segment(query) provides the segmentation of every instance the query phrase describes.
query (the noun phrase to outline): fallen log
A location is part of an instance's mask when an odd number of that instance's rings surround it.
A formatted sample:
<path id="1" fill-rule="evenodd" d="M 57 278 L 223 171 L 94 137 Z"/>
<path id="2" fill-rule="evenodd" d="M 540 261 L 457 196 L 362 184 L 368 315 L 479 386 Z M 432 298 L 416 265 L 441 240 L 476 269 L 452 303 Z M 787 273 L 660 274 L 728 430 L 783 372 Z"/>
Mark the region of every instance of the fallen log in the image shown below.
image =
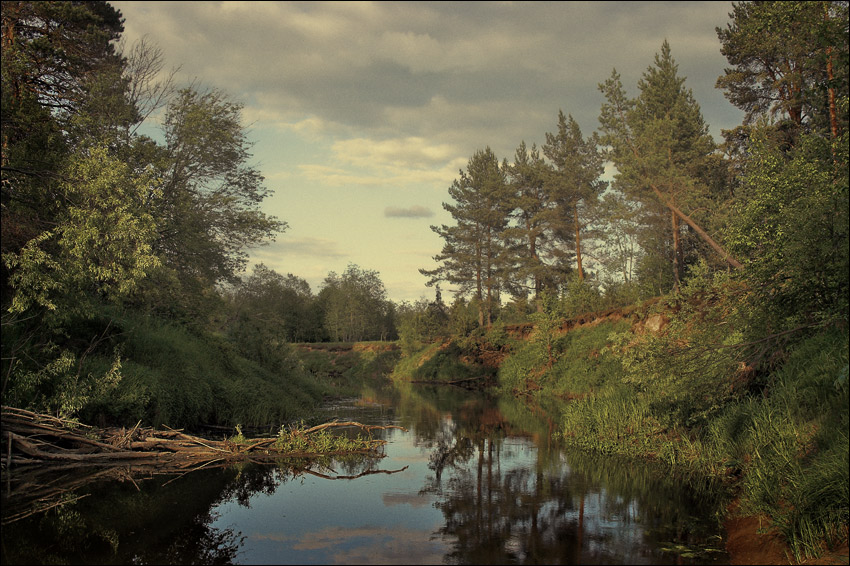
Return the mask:
<path id="1" fill-rule="evenodd" d="M 98 464 L 118 463 L 147 460 L 167 466 L 172 461 L 181 468 L 214 460 L 252 459 L 266 461 L 283 457 L 310 457 L 346 454 L 365 454 L 380 456 L 379 449 L 386 441 L 372 438 L 373 430 L 404 429 L 398 426 L 365 425 L 354 421 L 334 421 L 304 429 L 292 428 L 288 433 L 282 430 L 277 437 L 249 439 L 240 436 L 219 441 L 192 436 L 180 430 L 159 430 L 134 426 L 129 432 L 125 429 L 98 429 L 72 421 L 10 407 L 3 406 L 0 418 L 0 427 L 7 449 L 4 463 L 7 470 L 13 463 L 22 464 L 72 462 Z M 357 427 L 369 437 L 335 443 L 323 437 L 321 443 L 312 443 L 312 436 L 324 434 L 329 428 Z"/>

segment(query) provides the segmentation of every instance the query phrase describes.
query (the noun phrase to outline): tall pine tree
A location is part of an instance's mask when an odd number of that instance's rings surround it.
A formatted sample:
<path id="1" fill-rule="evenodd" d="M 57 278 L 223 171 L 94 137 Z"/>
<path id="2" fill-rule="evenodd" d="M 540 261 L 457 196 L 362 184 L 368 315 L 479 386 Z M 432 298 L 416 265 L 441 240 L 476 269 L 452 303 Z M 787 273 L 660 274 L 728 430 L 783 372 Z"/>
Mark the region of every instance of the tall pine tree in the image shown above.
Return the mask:
<path id="1" fill-rule="evenodd" d="M 571 271 L 572 253 L 571 233 L 567 226 L 569 219 L 564 218 L 550 196 L 547 184 L 550 169 L 543 159 L 537 147 L 533 145 L 530 151 L 523 141 L 515 152 L 514 163 L 508 167 L 508 181 L 510 185 L 513 211 L 511 226 L 504 231 L 506 250 L 510 258 L 511 273 L 508 290 L 515 296 L 525 296 L 530 289 L 538 300 L 544 288 L 554 288 L 565 282 L 567 274 Z"/>
<path id="2" fill-rule="evenodd" d="M 660 54 L 656 54 L 654 66 L 649 67 L 638 83 L 640 94 L 636 99 L 628 99 L 616 70 L 600 88 L 606 98 L 600 117 L 603 135 L 600 140 L 609 147 L 609 156 L 618 169 L 617 185 L 628 195 L 652 208 L 666 207 L 670 218 L 670 238 L 672 242 L 674 286 L 678 286 L 682 272 L 683 254 L 681 242 L 681 220 L 686 223 L 730 265 L 738 268 L 742 265 L 707 233 L 686 210 L 695 210 L 704 205 L 708 191 L 701 179 L 701 170 L 714 151 L 714 144 L 692 92 L 684 86 L 685 78 L 678 75 L 678 66 L 672 58 L 669 44 L 665 40 Z"/>
<path id="3" fill-rule="evenodd" d="M 461 170 L 459 178 L 455 180 L 448 191 L 455 204 L 443 203 L 444 207 L 457 222 L 454 226 L 431 226 L 432 230 L 444 239 L 445 243 L 441 253 L 433 258 L 442 265 L 433 270 L 420 269 L 421 273 L 429 277 L 428 285 L 443 281 L 457 286 L 457 295 L 473 294 L 478 306 L 479 326 L 490 326 L 495 309 L 498 305 L 505 271 L 505 256 L 502 235 L 508 224 L 511 207 L 505 170 L 489 147 L 476 152 L 469 160 L 466 171 Z"/>
<path id="4" fill-rule="evenodd" d="M 585 139 L 578 124 L 570 114 L 568 118 L 559 110 L 557 134 L 547 133 L 543 152 L 550 161 L 552 166 L 548 180 L 549 194 L 556 206 L 561 212 L 562 218 L 572 218 L 577 272 L 580 280 L 584 280 L 584 271 L 582 255 L 582 232 L 588 221 L 581 208 L 587 208 L 595 203 L 607 184 L 599 179 L 604 170 L 602 153 L 599 149 L 599 141 L 596 133 Z"/>

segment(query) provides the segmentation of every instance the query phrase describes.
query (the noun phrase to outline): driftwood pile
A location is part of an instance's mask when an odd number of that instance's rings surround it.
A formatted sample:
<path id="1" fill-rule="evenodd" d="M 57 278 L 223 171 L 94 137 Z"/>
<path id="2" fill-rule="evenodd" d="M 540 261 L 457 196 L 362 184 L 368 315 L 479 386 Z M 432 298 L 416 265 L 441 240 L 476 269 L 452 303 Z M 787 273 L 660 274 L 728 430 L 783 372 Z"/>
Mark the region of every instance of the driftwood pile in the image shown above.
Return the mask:
<path id="1" fill-rule="evenodd" d="M 304 457 L 334 455 L 341 453 L 298 452 L 282 451 L 275 446 L 276 438 L 245 439 L 237 443 L 227 439 L 219 441 L 202 438 L 173 429 L 161 430 L 144 427 L 98 429 L 56 417 L 3 406 L 1 424 L 4 453 L 1 461 L 7 470 L 17 465 L 40 464 L 63 464 L 80 463 L 101 465 L 137 463 L 153 464 L 179 470 L 210 461 L 243 459 L 267 461 L 283 457 Z M 291 434 L 307 436 L 332 427 L 358 427 L 369 434 L 370 438 L 362 443 L 362 449 L 341 452 L 348 454 L 380 455 L 379 450 L 387 441 L 371 438 L 372 430 L 403 427 L 366 425 L 352 421 L 344 422 L 334 421 L 302 430 L 293 430 Z"/>
<path id="2" fill-rule="evenodd" d="M 394 474 L 405 470 L 376 470 L 369 466 L 361 473 L 350 476 L 323 473 L 312 469 L 313 458 L 346 454 L 363 454 L 371 458 L 380 458 L 385 440 L 371 438 L 372 430 L 393 428 L 405 430 L 401 427 L 364 425 L 360 423 L 335 421 L 304 429 L 292 429 L 289 434 L 308 437 L 317 432 L 335 427 L 357 427 L 369 435 L 360 449 L 337 452 L 296 452 L 279 450 L 275 445 L 276 438 L 228 440 L 217 441 L 186 434 L 178 429 L 158 430 L 144 427 L 99 429 L 56 417 L 3 406 L 1 423 L 3 450 L 0 459 L 4 473 L 2 494 L 3 510 L 1 524 L 5 525 L 81 499 L 88 495 L 77 493 L 88 483 L 109 480 L 131 482 L 139 489 L 137 482 L 160 476 L 173 476 L 166 484 L 197 470 L 228 467 L 236 462 L 274 463 L 287 469 L 292 475 L 309 474 L 332 480 L 352 479 L 371 474 Z"/>

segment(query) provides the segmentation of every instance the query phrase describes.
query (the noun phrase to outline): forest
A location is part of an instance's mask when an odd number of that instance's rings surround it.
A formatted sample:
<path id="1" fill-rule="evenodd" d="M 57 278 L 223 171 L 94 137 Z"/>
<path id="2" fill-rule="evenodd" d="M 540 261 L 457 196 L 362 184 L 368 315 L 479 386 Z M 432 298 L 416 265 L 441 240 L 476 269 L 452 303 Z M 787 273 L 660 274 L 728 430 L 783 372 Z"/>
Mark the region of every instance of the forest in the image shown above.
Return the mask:
<path id="1" fill-rule="evenodd" d="M 540 147 L 520 141 L 511 157 L 496 156 L 485 141 L 450 185 L 444 207 L 455 223 L 431 227 L 445 245 L 420 272 L 435 289 L 434 299 L 397 303 L 389 300 L 379 273 L 358 264 L 328 275 L 317 292 L 298 274 L 280 274 L 260 263 L 247 272 L 248 251 L 287 231 L 287 222 L 262 212 L 268 194 L 261 171 L 254 168 L 240 103 L 221 90 L 176 85 L 157 46 L 146 41 L 124 46 L 122 14 L 107 2 L 2 2 L 2 405 L 85 422 L 153 426 L 266 425 L 288 422 L 336 391 L 299 356 L 297 344 L 381 341 L 398 343 L 400 360 L 393 379 L 469 377 L 459 359 L 486 351 L 501 353 L 488 382 L 497 391 L 534 400 L 546 394 L 580 400 L 563 412 L 563 439 L 591 450 L 653 457 L 738 478 L 745 513 L 770 515 L 798 557 L 817 555 L 825 545 L 846 544 L 848 516 L 848 307 L 850 268 L 848 229 L 848 6 L 846 2 L 738 2 L 717 35 L 728 66 L 716 85 L 746 118 L 716 142 L 666 40 L 635 85 L 624 85 L 615 69 L 599 87 L 599 131 L 584 134 L 571 114 L 553 108 L 553 127 Z M 602 323 L 582 335 L 563 332 L 564 322 L 595 312 Z M 445 368 L 412 364 L 409 360 L 447 350 L 458 354 Z M 525 324 L 535 331 L 520 341 L 510 333 Z M 644 331 L 653 316 L 662 321 L 658 332 Z M 602 180 L 606 163 L 617 170 L 611 182 Z M 453 289 L 452 300 L 444 301 L 441 284 Z"/>

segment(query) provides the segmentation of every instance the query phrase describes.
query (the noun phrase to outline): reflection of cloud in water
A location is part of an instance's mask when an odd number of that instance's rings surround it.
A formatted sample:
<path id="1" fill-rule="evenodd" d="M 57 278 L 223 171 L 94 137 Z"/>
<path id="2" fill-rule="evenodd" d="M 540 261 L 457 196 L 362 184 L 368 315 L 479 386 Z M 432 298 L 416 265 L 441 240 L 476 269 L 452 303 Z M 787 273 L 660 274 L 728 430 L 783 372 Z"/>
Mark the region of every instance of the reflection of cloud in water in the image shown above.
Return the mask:
<path id="1" fill-rule="evenodd" d="M 419 507 L 430 506 L 432 502 L 431 498 L 422 496 L 417 494 L 405 493 L 384 493 L 382 496 L 382 500 L 385 506 L 391 506 L 403 504 L 407 504 L 413 507 Z"/>
<path id="2" fill-rule="evenodd" d="M 333 553 L 328 558 L 331 562 L 339 564 L 400 564 L 404 563 L 423 564 L 441 564 L 445 555 L 445 546 L 428 532 L 409 529 L 389 529 L 378 527 L 363 527 L 355 528 L 332 527 L 306 534 L 293 546 L 293 550 L 306 551 L 327 550 Z M 286 541 L 295 538 L 284 534 L 255 534 L 249 538 L 260 540 Z"/>

